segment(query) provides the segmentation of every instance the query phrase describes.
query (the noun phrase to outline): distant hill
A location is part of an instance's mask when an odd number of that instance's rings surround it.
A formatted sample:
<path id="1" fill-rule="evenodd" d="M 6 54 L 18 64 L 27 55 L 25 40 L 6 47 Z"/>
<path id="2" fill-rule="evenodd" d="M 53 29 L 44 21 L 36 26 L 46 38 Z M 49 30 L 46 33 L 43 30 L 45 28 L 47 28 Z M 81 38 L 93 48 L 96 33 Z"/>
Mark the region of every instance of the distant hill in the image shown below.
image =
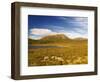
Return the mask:
<path id="1" fill-rule="evenodd" d="M 49 35 L 42 38 L 38 40 L 29 39 L 28 42 L 29 44 L 42 43 L 52 43 L 65 42 L 75 41 L 79 40 L 77 41 L 84 40 L 88 40 L 84 38 L 79 38 L 71 39 L 63 34 L 56 34 L 54 35 Z"/>
<path id="2" fill-rule="evenodd" d="M 73 40 L 87 40 L 87 38 L 83 38 L 80 37 L 76 38 Z"/>
<path id="3" fill-rule="evenodd" d="M 56 34 L 54 35 L 49 35 L 42 38 L 41 40 L 69 40 L 71 39 L 63 34 Z"/>

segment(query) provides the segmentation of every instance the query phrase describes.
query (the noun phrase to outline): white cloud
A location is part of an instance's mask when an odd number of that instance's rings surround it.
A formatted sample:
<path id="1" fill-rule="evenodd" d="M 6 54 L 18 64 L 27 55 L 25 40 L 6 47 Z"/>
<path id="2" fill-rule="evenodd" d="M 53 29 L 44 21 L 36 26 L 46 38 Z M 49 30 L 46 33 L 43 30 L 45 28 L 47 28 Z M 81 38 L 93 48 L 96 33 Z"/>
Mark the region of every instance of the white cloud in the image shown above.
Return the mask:
<path id="1" fill-rule="evenodd" d="M 87 28 L 88 23 L 87 25 L 88 21 L 87 23 L 88 19 L 87 17 L 77 17 L 79 18 L 74 18 L 75 22 L 76 20 L 76 25 L 78 22 L 78 25 L 84 29 L 88 29 Z"/>
<path id="2" fill-rule="evenodd" d="M 39 39 L 45 36 L 50 35 L 57 34 L 57 32 L 53 32 L 53 31 L 48 29 L 44 29 L 32 28 L 34 29 L 30 29 L 29 32 L 29 36 L 28 37 L 32 39 Z"/>
<path id="3" fill-rule="evenodd" d="M 70 32 L 62 33 L 64 34 L 70 38 L 72 39 L 81 37 L 84 38 L 88 38 L 87 34 L 83 34 L 85 35 L 79 33 L 73 32 L 74 31 Z"/>
<path id="4" fill-rule="evenodd" d="M 33 28 L 35 29 L 31 29 L 29 30 L 30 34 L 39 35 L 43 35 L 51 33 L 52 31 L 48 29 L 41 29 Z"/>
<path id="5" fill-rule="evenodd" d="M 86 22 L 87 18 L 88 17 L 75 17 L 74 19 L 79 22 Z"/>

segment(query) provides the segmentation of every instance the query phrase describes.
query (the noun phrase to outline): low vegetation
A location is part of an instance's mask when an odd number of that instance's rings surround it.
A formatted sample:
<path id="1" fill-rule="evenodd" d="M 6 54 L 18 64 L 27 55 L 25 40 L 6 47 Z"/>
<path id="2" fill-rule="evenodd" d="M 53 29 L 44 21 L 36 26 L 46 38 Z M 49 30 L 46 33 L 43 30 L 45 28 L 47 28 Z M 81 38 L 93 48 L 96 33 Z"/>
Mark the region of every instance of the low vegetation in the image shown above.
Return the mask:
<path id="1" fill-rule="evenodd" d="M 58 65 L 69 65 L 74 64 L 72 65 L 77 64 L 87 64 L 88 62 L 88 56 L 87 51 L 88 53 L 87 49 L 88 45 L 87 47 L 87 40 L 85 39 L 69 39 L 69 38 L 62 35 L 61 34 L 60 38 L 57 37 L 59 37 L 58 35 L 55 39 L 54 36 L 50 37 L 47 37 L 40 40 L 33 40 L 29 39 L 29 45 L 30 47 L 30 45 L 33 46 L 57 46 L 59 47 L 48 48 L 50 47 L 45 48 L 47 47 L 43 48 L 42 47 L 36 48 L 31 48 L 29 47 L 28 51 L 28 65 L 31 66 L 43 66 Z"/>

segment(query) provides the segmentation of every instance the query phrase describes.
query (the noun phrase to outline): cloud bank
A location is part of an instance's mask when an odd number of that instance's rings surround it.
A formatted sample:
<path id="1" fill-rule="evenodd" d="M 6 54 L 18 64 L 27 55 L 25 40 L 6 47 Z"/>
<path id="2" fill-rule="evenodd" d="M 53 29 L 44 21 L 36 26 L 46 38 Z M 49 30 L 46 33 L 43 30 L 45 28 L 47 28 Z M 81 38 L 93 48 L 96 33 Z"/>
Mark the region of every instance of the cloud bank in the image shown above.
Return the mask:
<path id="1" fill-rule="evenodd" d="M 80 37 L 87 38 L 87 34 L 82 34 L 77 32 L 71 31 L 66 31 L 68 32 L 63 31 L 59 32 L 53 32 L 52 30 L 48 29 L 44 29 L 32 28 L 34 29 L 30 29 L 29 32 L 30 33 L 28 37 L 32 39 L 40 39 L 45 36 L 49 35 L 62 34 L 66 35 L 68 37 L 73 39 L 74 38 Z M 76 29 L 80 31 L 78 32 L 82 32 L 82 30 L 78 29 Z"/>

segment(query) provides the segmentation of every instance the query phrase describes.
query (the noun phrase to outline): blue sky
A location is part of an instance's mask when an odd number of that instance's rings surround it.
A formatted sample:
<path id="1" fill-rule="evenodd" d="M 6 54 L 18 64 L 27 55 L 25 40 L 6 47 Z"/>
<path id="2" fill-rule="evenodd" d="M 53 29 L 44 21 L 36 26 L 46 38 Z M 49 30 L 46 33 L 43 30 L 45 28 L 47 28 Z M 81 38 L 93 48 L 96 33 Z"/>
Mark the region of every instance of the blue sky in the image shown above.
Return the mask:
<path id="1" fill-rule="evenodd" d="M 32 15 L 28 15 L 28 37 L 32 39 L 39 39 L 43 37 L 48 35 L 59 34 L 65 34 L 67 36 L 71 38 L 75 38 L 79 37 L 88 38 L 88 18 L 86 17 L 77 17 L 61 16 L 48 16 Z"/>

